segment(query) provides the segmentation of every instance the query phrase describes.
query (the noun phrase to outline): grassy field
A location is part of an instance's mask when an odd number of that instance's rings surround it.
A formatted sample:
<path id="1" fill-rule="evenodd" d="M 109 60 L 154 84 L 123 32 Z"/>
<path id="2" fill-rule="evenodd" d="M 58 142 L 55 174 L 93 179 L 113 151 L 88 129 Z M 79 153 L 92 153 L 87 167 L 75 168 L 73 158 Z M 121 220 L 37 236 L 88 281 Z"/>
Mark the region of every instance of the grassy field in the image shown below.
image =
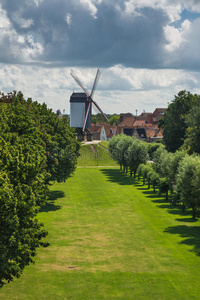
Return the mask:
<path id="1" fill-rule="evenodd" d="M 0 299 L 40 300 L 47 299 L 148 299 L 170 300 L 175 299 L 199 299 L 200 291 L 200 256 L 200 224 L 199 220 L 195 222 L 191 219 L 191 212 L 182 213 L 180 206 L 173 207 L 144 186 L 126 175 L 117 168 L 78 168 L 74 176 L 64 183 L 54 184 L 51 188 L 51 197 L 48 205 L 39 215 L 39 219 L 44 223 L 49 232 L 48 240 L 51 245 L 47 248 L 39 249 L 35 265 L 31 265 L 26 268 L 21 278 L 3 287 L 0 292 Z"/>
<path id="2" fill-rule="evenodd" d="M 101 141 L 100 144 L 102 146 L 107 149 L 108 149 L 109 142 L 107 141 Z"/>
<path id="3" fill-rule="evenodd" d="M 80 151 L 80 156 L 78 159 L 78 166 L 117 166 L 117 165 L 110 157 L 108 150 L 104 149 L 108 147 L 108 142 L 101 142 L 100 145 L 96 144 L 92 145 L 82 145 Z M 102 145 L 101 147 L 101 143 L 103 143 Z"/>

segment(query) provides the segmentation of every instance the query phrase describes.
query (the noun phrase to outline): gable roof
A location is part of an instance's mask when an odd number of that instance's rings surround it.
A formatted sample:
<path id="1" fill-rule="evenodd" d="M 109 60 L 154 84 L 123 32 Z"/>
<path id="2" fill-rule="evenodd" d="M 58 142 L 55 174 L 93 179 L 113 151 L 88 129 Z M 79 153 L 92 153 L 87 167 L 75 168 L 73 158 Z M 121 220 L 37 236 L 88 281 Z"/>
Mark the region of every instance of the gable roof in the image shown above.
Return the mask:
<path id="1" fill-rule="evenodd" d="M 125 118 L 122 122 L 117 125 L 121 127 L 125 126 L 129 127 L 133 126 L 133 125 L 135 121 L 135 117 L 129 117 Z"/>
<path id="2" fill-rule="evenodd" d="M 103 128 L 103 126 L 101 125 L 92 125 L 90 129 L 88 130 L 92 133 L 101 133 L 101 132 Z"/>

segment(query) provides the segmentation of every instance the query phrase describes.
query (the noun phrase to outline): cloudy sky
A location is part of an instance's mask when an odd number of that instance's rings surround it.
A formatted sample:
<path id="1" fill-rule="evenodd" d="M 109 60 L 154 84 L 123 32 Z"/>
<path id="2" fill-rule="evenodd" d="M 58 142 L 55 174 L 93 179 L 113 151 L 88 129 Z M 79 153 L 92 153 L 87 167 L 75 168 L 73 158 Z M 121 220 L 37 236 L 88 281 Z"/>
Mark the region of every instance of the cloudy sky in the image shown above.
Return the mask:
<path id="1" fill-rule="evenodd" d="M 181 89 L 200 94 L 200 0 L 71 0 L 0 0 L 0 91 L 9 92 L 13 90 L 22 91 L 26 98 L 30 97 L 34 100 L 47 103 L 48 107 L 54 110 L 61 109 L 69 113 L 69 98 L 73 91 L 81 91 L 69 73 L 72 68 L 90 91 L 98 67 L 101 71 L 101 76 L 95 94 L 94 99 L 106 113 L 130 112 L 134 114 L 136 110 L 140 113 L 144 110 L 150 112 L 157 107 L 165 107 Z"/>

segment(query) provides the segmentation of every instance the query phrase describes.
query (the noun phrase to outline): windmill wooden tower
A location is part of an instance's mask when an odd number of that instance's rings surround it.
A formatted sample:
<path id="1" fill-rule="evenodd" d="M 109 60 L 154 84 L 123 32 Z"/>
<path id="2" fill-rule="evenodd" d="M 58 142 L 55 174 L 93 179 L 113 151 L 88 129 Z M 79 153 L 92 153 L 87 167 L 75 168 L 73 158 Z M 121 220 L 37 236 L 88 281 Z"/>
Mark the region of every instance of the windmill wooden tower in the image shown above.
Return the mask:
<path id="1" fill-rule="evenodd" d="M 96 107 L 103 116 L 108 123 L 109 121 L 108 119 L 99 106 L 93 99 L 94 94 L 100 75 L 101 74 L 99 69 L 98 68 L 96 75 L 92 89 L 90 94 L 88 91 L 76 75 L 72 69 L 71 71 L 71 75 L 79 85 L 80 85 L 84 92 L 80 93 L 73 93 L 70 98 L 70 126 L 81 130 L 84 135 L 84 132 L 88 132 L 88 129 L 91 128 L 92 110 L 92 103 Z"/>

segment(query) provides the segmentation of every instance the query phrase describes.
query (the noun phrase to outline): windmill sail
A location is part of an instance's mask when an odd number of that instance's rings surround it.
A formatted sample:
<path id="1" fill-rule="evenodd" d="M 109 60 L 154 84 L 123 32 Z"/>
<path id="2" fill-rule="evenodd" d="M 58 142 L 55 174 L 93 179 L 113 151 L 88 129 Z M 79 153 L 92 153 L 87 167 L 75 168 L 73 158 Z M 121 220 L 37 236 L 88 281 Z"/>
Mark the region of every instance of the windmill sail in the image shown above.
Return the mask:
<path id="1" fill-rule="evenodd" d="M 74 78 L 74 79 L 79 85 L 82 88 L 86 95 L 87 99 L 85 102 L 85 108 L 87 104 L 87 106 L 86 113 L 85 111 L 85 116 L 82 129 L 83 133 L 84 131 L 85 130 L 88 118 L 91 120 L 91 110 L 92 102 L 107 121 L 109 122 L 108 118 L 106 116 L 98 105 L 92 98 L 96 89 L 97 84 L 100 76 L 101 74 L 100 70 L 98 68 L 96 75 L 92 89 L 90 95 L 87 89 L 82 83 L 72 69 L 70 75 Z M 90 114 L 90 119 L 89 117 Z"/>
<path id="2" fill-rule="evenodd" d="M 75 80 L 81 87 L 87 95 L 89 98 L 89 93 L 87 89 L 86 88 L 79 79 L 76 75 L 72 69 L 70 75 L 71 73 L 71 75 Z"/>
<path id="3" fill-rule="evenodd" d="M 89 97 L 92 98 L 96 89 L 97 84 L 99 80 L 101 73 L 99 69 L 98 68 L 95 79 L 91 93 Z"/>
<path id="4" fill-rule="evenodd" d="M 91 101 L 89 101 L 86 113 L 83 126 L 82 131 L 84 132 L 88 117 L 91 105 Z"/>

